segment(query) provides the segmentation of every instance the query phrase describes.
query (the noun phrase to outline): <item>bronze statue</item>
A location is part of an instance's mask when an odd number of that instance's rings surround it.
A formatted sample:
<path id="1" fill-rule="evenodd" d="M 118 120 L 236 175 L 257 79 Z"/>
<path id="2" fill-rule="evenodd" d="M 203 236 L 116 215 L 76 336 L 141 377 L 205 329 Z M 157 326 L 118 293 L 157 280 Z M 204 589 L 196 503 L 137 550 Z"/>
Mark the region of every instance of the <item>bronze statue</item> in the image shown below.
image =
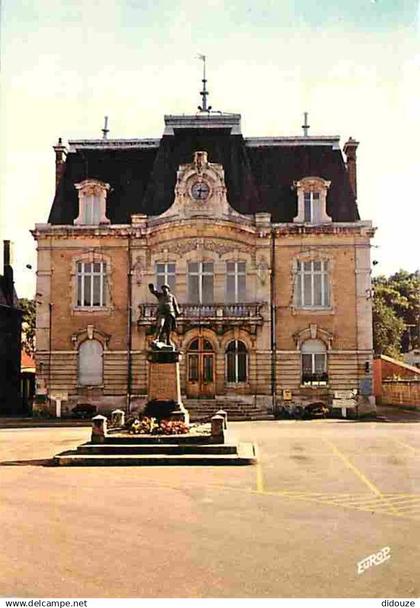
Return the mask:
<path id="1" fill-rule="evenodd" d="M 171 332 L 175 330 L 176 326 L 176 319 L 181 313 L 175 295 L 171 293 L 170 286 L 166 284 L 161 286 L 162 291 L 156 290 L 153 283 L 149 283 L 149 291 L 158 299 L 158 306 L 156 320 L 156 331 L 154 344 L 163 343 L 169 346 L 174 346 L 170 339 Z"/>

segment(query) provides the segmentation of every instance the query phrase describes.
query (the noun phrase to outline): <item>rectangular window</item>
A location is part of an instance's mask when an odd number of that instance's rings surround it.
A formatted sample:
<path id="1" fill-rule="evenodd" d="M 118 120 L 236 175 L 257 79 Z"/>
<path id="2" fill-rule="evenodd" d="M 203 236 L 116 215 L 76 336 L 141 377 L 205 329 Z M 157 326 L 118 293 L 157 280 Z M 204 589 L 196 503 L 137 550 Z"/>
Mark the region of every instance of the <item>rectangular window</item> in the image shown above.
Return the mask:
<path id="1" fill-rule="evenodd" d="M 319 193 L 310 191 L 308 192 L 304 192 L 304 222 L 309 223 L 316 221 L 319 215 Z"/>
<path id="2" fill-rule="evenodd" d="M 159 289 L 165 284 L 169 284 L 171 291 L 175 292 L 176 280 L 176 267 L 175 263 L 156 263 L 156 278 L 157 288 Z"/>
<path id="3" fill-rule="evenodd" d="M 297 261 L 296 290 L 296 304 L 299 307 L 314 308 L 328 308 L 330 304 L 329 273 L 328 261 L 312 261 L 303 262 Z"/>
<path id="4" fill-rule="evenodd" d="M 246 262 L 233 262 L 231 261 L 226 263 L 226 292 L 227 302 L 232 303 L 237 303 L 244 302 L 246 298 Z"/>
<path id="5" fill-rule="evenodd" d="M 91 225 L 95 225 L 99 224 L 100 218 L 100 202 L 99 197 L 92 195 L 84 197 L 83 213 L 82 220 L 84 224 Z"/>
<path id="6" fill-rule="evenodd" d="M 93 263 L 87 262 L 77 262 L 77 306 L 82 307 L 102 307 L 106 305 L 106 262 L 97 262 Z"/>
<path id="7" fill-rule="evenodd" d="M 209 304 L 213 303 L 214 297 L 214 267 L 213 262 L 196 262 L 188 264 L 188 285 L 189 303 L 205 304 Z"/>
<path id="8" fill-rule="evenodd" d="M 199 377 L 199 372 L 198 368 L 199 364 L 199 358 L 198 354 L 189 354 L 188 357 L 188 381 L 193 382 L 194 382 L 198 381 Z"/>
<path id="9" fill-rule="evenodd" d="M 325 353 L 304 353 L 302 356 L 302 384 L 307 385 L 326 385 L 328 381 L 327 366 L 327 358 Z"/>
<path id="10" fill-rule="evenodd" d="M 209 383 L 213 382 L 213 355 L 203 355 L 203 379 L 204 383 Z"/>

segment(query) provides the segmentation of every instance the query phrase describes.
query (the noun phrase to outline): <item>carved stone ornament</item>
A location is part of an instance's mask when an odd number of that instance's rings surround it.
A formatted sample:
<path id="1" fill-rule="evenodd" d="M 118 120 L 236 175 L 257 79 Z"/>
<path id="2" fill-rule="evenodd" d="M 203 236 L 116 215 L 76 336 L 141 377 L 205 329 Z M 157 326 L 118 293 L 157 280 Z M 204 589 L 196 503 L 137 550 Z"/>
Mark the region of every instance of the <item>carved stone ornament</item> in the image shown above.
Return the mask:
<path id="1" fill-rule="evenodd" d="M 133 267 L 133 272 L 135 279 L 135 281 L 137 285 L 141 285 L 143 280 L 143 275 L 145 271 L 145 265 L 141 257 L 137 255 L 136 260 L 136 261 Z"/>
<path id="2" fill-rule="evenodd" d="M 189 239 L 170 242 L 165 242 L 160 249 L 156 249 L 156 253 L 164 252 L 166 251 L 173 254 L 183 255 L 195 250 L 210 251 L 221 255 L 232 252 L 237 251 L 248 253 L 253 249 L 250 246 L 236 242 L 216 241 L 212 239 L 202 238 L 198 239 Z"/>
<path id="3" fill-rule="evenodd" d="M 209 162 L 206 151 L 195 151 L 192 163 L 180 165 L 177 174 L 177 180 L 175 188 L 175 197 L 172 206 L 159 216 L 159 218 L 172 218 L 178 220 L 196 216 L 214 218 L 227 218 L 234 221 L 248 220 L 247 216 L 241 215 L 231 207 L 227 199 L 227 191 L 225 183 L 224 171 L 222 165 Z"/>
<path id="4" fill-rule="evenodd" d="M 264 285 L 266 284 L 269 274 L 269 266 L 266 259 L 265 258 L 261 258 L 258 262 L 256 268 L 256 272 L 261 284 Z"/>
<path id="5" fill-rule="evenodd" d="M 323 341 L 326 345 L 329 350 L 331 348 L 334 335 L 326 330 L 321 328 L 316 324 L 309 324 L 309 326 L 293 334 L 293 338 L 296 344 L 298 350 L 299 350 L 303 342 L 309 339 L 319 339 Z"/>
<path id="6" fill-rule="evenodd" d="M 99 341 L 103 345 L 104 349 L 106 349 L 111 338 L 111 335 L 104 332 L 94 327 L 94 325 L 87 325 L 87 327 L 79 330 L 71 335 L 71 341 L 75 349 L 79 348 L 80 343 L 87 339 L 91 340 L 95 339 Z"/>
<path id="7" fill-rule="evenodd" d="M 204 169 L 208 166 L 207 153 L 208 152 L 203 151 L 199 151 L 194 153 L 194 162 L 196 170 L 198 175 L 202 174 Z"/>

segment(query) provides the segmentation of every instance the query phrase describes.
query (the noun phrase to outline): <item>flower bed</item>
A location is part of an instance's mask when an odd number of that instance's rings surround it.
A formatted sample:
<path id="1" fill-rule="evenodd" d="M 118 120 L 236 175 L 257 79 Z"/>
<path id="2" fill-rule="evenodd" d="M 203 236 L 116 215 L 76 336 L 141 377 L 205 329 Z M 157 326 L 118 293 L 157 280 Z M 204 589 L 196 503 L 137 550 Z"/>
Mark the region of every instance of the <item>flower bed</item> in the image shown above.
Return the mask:
<path id="1" fill-rule="evenodd" d="M 127 420 L 126 427 L 130 434 L 170 435 L 187 434 L 189 431 L 189 426 L 181 421 L 161 420 L 159 423 L 154 417 L 144 417 L 142 418 L 131 418 Z"/>

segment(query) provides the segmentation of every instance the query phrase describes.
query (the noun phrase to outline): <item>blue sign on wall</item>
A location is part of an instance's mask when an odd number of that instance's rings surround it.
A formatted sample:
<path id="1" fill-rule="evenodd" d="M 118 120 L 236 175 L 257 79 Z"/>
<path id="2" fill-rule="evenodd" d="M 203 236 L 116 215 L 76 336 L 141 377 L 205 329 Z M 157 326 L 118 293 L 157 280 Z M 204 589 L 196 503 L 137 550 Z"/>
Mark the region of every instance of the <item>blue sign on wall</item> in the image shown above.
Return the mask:
<path id="1" fill-rule="evenodd" d="M 359 385 L 359 391 L 360 395 L 365 396 L 369 396 L 373 394 L 373 387 L 372 378 L 370 377 L 365 377 L 360 380 Z"/>

